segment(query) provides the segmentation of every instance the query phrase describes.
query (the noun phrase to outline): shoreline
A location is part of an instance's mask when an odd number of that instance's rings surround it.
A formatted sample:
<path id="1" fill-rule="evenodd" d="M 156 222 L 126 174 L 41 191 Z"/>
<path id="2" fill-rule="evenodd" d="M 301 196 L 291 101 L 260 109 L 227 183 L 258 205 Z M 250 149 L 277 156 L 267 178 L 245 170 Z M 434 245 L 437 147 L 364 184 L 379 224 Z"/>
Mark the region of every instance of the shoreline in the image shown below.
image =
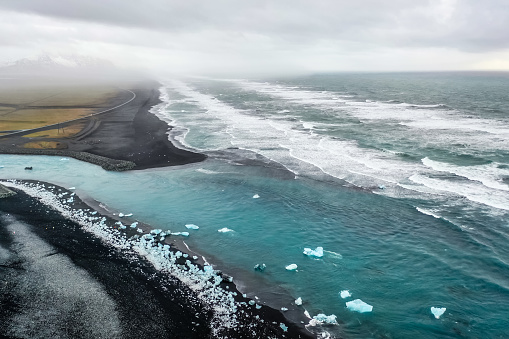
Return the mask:
<path id="1" fill-rule="evenodd" d="M 18 135 L 0 138 L 0 153 L 7 154 L 50 155 L 70 157 L 100 166 L 106 170 L 116 171 L 135 170 L 181 165 L 205 160 L 206 156 L 202 154 L 180 149 L 170 142 L 167 133 L 173 128 L 150 112 L 153 107 L 161 103 L 159 90 L 160 83 L 153 81 L 143 81 L 130 86 L 135 98 L 121 107 L 111 109 L 107 112 L 91 117 L 83 118 L 84 121 L 94 122 L 92 128 L 84 133 L 84 130 L 73 137 L 62 139 L 42 138 L 29 138 Z M 65 141 L 67 149 L 31 149 L 18 146 L 32 140 Z M 116 97 L 110 100 L 111 106 L 115 107 L 124 93 L 119 93 Z"/>
<path id="2" fill-rule="evenodd" d="M 6 183 L 10 190 L 18 191 L 16 196 L 3 199 L 0 210 L 5 213 L 20 212 L 28 205 L 40 204 L 38 212 L 16 214 L 18 218 L 30 224 L 37 224 L 39 220 L 49 213 L 60 222 L 69 225 L 57 231 L 49 232 L 40 231 L 36 233 L 52 245 L 60 246 L 59 242 L 64 238 L 68 241 L 78 241 L 72 244 L 78 252 L 81 247 L 81 240 L 86 233 L 90 238 L 98 239 L 96 235 L 90 234 L 91 230 L 71 220 L 61 212 L 58 219 L 55 214 L 49 206 L 43 204 L 38 200 L 45 200 L 41 197 L 37 198 L 20 189 L 19 185 L 36 187 L 42 197 L 50 191 L 63 196 L 59 199 L 64 201 L 65 208 L 69 209 L 68 213 L 83 215 L 82 210 L 90 209 L 88 216 L 94 215 L 95 220 L 100 220 L 108 230 L 104 229 L 98 233 L 102 235 L 102 246 L 112 251 L 112 243 L 126 242 L 118 239 L 120 232 L 115 223 L 119 220 L 127 221 L 125 218 L 120 218 L 112 213 L 108 214 L 101 212 L 91 212 L 90 206 L 71 191 L 53 184 L 36 181 L 13 181 L 18 184 Z M 263 305 L 259 305 L 253 300 L 244 297 L 230 277 L 220 272 L 215 272 L 217 278 L 211 278 L 221 280 L 217 286 L 220 290 L 213 292 L 227 295 L 228 303 L 232 303 L 235 312 L 222 315 L 228 318 L 233 317 L 237 322 L 236 326 L 222 330 L 225 337 L 235 337 L 240 334 L 244 337 L 264 337 L 271 336 L 291 338 L 311 338 L 316 337 L 306 330 L 304 326 L 289 321 L 281 311 Z M 176 283 L 169 286 L 168 277 L 179 278 L 178 273 L 162 270 L 161 267 L 157 271 L 157 266 L 163 266 L 159 261 L 153 262 L 139 253 L 133 253 L 132 249 L 136 246 L 134 242 L 128 246 L 127 251 L 131 257 L 129 265 L 138 262 L 144 262 L 145 269 L 152 272 L 144 277 L 148 281 L 155 279 L 165 281 L 164 290 L 183 289 Z M 186 260 L 183 253 L 190 252 L 174 241 L 175 237 L 166 237 L 163 242 L 154 241 L 150 246 L 157 248 L 168 244 L 171 253 L 170 257 L 175 259 L 175 255 L 179 252 L 183 256 L 176 258 L 175 265 L 184 267 L 189 266 L 187 270 L 199 272 L 209 265 L 201 257 L 189 256 Z M 200 312 L 205 317 L 201 321 L 208 321 L 212 332 L 213 326 L 212 315 L 205 316 L 210 310 L 224 309 L 224 304 L 217 308 L 218 305 L 207 305 L 199 296 L 201 291 L 191 288 L 186 297 L 186 302 L 180 301 L 184 303 L 199 300 L 202 307 Z M 144 232 L 140 233 L 128 227 L 124 239 L 142 239 L 145 235 L 150 234 L 150 225 L 139 223 Z M 115 262 L 120 264 L 115 270 L 121 270 L 124 265 L 121 259 L 126 249 L 122 246 L 118 247 L 113 256 Z M 196 336 L 190 332 L 190 337 L 209 337 L 210 333 L 206 335 L 202 332 Z M 191 304 L 184 306 L 193 309 L 197 307 Z M 150 248 L 143 248 L 145 252 L 150 253 Z M 160 287 L 153 285 L 151 291 Z M 101 273 L 91 272 L 93 276 Z M 73 195 L 70 203 L 68 197 Z M 143 309 L 141 305 L 135 308 Z M 106 244 L 105 239 L 110 239 Z M 179 281 L 183 281 L 181 275 Z M 171 317 L 173 313 L 166 315 Z M 188 245 L 181 241 L 186 247 Z M 184 280 L 190 279 L 187 276 Z M 185 289 L 190 287 L 186 285 Z"/>

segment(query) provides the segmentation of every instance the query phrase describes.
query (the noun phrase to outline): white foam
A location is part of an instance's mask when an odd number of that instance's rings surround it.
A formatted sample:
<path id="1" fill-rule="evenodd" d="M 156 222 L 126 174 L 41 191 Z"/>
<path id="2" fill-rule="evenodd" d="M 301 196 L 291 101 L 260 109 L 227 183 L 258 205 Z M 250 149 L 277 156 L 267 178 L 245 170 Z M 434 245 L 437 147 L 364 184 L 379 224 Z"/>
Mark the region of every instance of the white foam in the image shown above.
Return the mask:
<path id="1" fill-rule="evenodd" d="M 426 215 L 432 216 L 433 217 L 437 219 L 438 219 L 442 218 L 438 215 L 429 210 L 423 208 L 417 207 L 416 206 L 416 210 Z"/>

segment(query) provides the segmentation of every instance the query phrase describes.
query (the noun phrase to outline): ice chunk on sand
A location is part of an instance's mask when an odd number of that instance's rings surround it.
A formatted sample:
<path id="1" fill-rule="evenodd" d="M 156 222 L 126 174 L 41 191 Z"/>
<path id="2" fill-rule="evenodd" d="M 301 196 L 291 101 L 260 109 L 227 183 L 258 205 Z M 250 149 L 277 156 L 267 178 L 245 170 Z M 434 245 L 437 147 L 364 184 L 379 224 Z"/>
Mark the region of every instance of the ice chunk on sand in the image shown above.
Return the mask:
<path id="1" fill-rule="evenodd" d="M 138 233 L 142 233 L 144 231 L 140 228 L 138 228 L 137 231 Z"/>
<path id="2" fill-rule="evenodd" d="M 443 315 L 446 310 L 445 306 L 444 308 L 431 307 L 431 313 L 436 317 L 434 318 L 438 319 Z"/>
<path id="3" fill-rule="evenodd" d="M 373 308 L 374 307 L 364 302 L 360 299 L 355 299 L 355 300 L 347 302 L 346 303 L 347 308 L 352 311 L 355 311 L 361 313 L 371 312 Z"/>
<path id="4" fill-rule="evenodd" d="M 284 323 L 280 323 L 280 325 L 281 329 L 285 332 L 287 332 L 288 328 Z"/>
<path id="5" fill-rule="evenodd" d="M 318 258 L 323 257 L 323 247 L 318 247 L 314 250 L 313 250 L 310 248 L 304 248 L 304 249 L 303 253 L 308 256 L 313 256 Z"/>
<path id="6" fill-rule="evenodd" d="M 136 228 L 138 224 L 138 222 L 134 222 L 129 226 L 132 228 Z"/>
<path id="7" fill-rule="evenodd" d="M 256 193 L 253 197 L 253 199 L 257 199 L 261 197 L 257 194 Z"/>
<path id="8" fill-rule="evenodd" d="M 123 213 L 119 213 L 118 216 L 118 217 L 123 218 L 124 216 L 124 214 Z"/>
<path id="9" fill-rule="evenodd" d="M 284 268 L 286 268 L 286 270 L 292 271 L 296 270 L 298 266 L 295 264 L 291 264 L 289 265 L 288 265 Z"/>
<path id="10" fill-rule="evenodd" d="M 192 224 L 186 224 L 185 226 L 186 228 L 195 230 L 199 229 L 199 226 Z"/>
<path id="11" fill-rule="evenodd" d="M 333 314 L 329 316 L 328 316 L 324 314 L 319 314 L 315 316 L 314 315 L 313 319 L 320 323 L 335 324 L 337 324 L 337 320 L 336 322 L 337 316 Z"/>
<path id="12" fill-rule="evenodd" d="M 73 187 L 71 187 L 67 189 L 71 190 L 75 190 L 77 188 Z"/>
<path id="13" fill-rule="evenodd" d="M 152 234 L 157 235 L 161 233 L 163 231 L 160 229 L 154 229 L 149 232 Z"/>
<path id="14" fill-rule="evenodd" d="M 351 297 L 351 295 L 349 291 L 347 290 L 342 290 L 340 293 L 341 298 L 344 298 L 342 299 L 346 298 Z"/>
<path id="15" fill-rule="evenodd" d="M 174 232 L 170 234 L 172 235 L 176 235 L 187 236 L 185 237 L 189 236 L 189 232 Z"/>
<path id="16" fill-rule="evenodd" d="M 281 311 L 285 312 L 288 311 L 288 308 L 284 307 L 281 307 Z"/>
<path id="17" fill-rule="evenodd" d="M 302 300 L 300 296 L 299 299 L 298 297 L 295 301 L 295 304 L 299 306 L 302 305 Z"/>
<path id="18" fill-rule="evenodd" d="M 130 217 L 133 216 L 133 213 L 131 213 L 123 215 L 126 217 Z"/>
<path id="19" fill-rule="evenodd" d="M 218 230 L 218 232 L 223 233 L 229 232 L 233 232 L 233 230 L 225 227 L 223 228 Z"/>

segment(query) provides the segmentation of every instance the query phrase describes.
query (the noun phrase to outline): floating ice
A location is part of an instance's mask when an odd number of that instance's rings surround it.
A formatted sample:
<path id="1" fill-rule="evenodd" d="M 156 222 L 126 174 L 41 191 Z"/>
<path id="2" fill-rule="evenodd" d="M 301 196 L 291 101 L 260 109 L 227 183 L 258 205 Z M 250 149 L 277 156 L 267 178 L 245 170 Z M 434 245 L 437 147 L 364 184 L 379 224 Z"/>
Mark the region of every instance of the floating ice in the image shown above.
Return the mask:
<path id="1" fill-rule="evenodd" d="M 119 213 L 118 216 L 118 217 L 123 218 L 124 216 L 124 214 L 123 213 Z"/>
<path id="2" fill-rule="evenodd" d="M 373 308 L 374 307 L 364 302 L 360 299 L 355 299 L 355 300 L 347 302 L 346 303 L 347 308 L 352 311 L 355 311 L 361 313 L 371 312 Z"/>
<path id="3" fill-rule="evenodd" d="M 302 301 L 301 297 L 300 297 L 295 300 L 295 304 L 299 306 L 302 305 L 303 302 Z"/>
<path id="4" fill-rule="evenodd" d="M 265 270 L 266 266 L 263 262 L 262 264 L 257 264 L 254 266 L 254 270 L 256 271 L 263 272 Z"/>
<path id="5" fill-rule="evenodd" d="M 170 234 L 173 235 L 178 235 L 185 236 L 185 237 L 189 236 L 189 232 L 174 232 Z"/>
<path id="6" fill-rule="evenodd" d="M 292 271 L 296 270 L 298 266 L 295 264 L 291 264 L 289 265 L 288 265 L 284 268 L 286 268 L 286 270 Z"/>
<path id="7" fill-rule="evenodd" d="M 303 253 L 308 256 L 313 256 L 318 258 L 323 257 L 323 247 L 318 247 L 314 250 L 313 250 L 310 248 L 304 248 L 304 249 Z"/>
<path id="8" fill-rule="evenodd" d="M 329 316 L 328 316 L 324 314 L 319 314 L 313 317 L 313 318 L 316 322 L 321 323 L 333 324 L 337 324 L 337 320 L 336 322 L 337 316 L 333 314 Z"/>
<path id="9" fill-rule="evenodd" d="M 261 197 L 257 194 L 256 193 L 253 197 L 253 199 L 257 199 Z"/>
<path id="10" fill-rule="evenodd" d="M 192 224 L 186 224 L 185 226 L 186 228 L 195 230 L 199 229 L 199 226 Z"/>
<path id="11" fill-rule="evenodd" d="M 444 308 L 431 307 L 431 313 L 436 317 L 434 318 L 438 319 L 443 315 L 446 310 L 445 306 Z"/>
<path id="12" fill-rule="evenodd" d="M 129 226 L 132 228 L 136 228 L 138 224 L 138 222 L 134 222 Z"/>
<path id="13" fill-rule="evenodd" d="M 341 298 L 344 298 L 342 299 L 346 298 L 351 297 L 351 295 L 349 291 L 347 290 L 342 290 L 340 293 Z"/>
<path id="14" fill-rule="evenodd" d="M 229 232 L 233 232 L 233 230 L 225 227 L 226 228 L 219 229 L 218 232 L 223 233 Z"/>

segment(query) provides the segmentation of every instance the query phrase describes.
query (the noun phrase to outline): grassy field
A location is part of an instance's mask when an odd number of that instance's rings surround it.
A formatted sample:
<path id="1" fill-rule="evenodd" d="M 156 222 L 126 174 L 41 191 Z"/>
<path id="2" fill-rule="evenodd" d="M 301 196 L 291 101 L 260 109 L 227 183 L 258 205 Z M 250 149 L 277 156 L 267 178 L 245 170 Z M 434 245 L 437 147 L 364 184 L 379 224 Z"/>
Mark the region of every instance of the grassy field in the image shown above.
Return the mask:
<path id="1" fill-rule="evenodd" d="M 111 85 L 90 85 L 34 84 L 23 83 L 12 87 L 7 84 L 0 85 L 0 136 L 8 131 L 31 129 L 79 118 L 111 107 L 111 100 L 119 94 L 121 90 Z M 63 129 L 59 128 L 50 131 L 36 132 L 25 136 L 27 137 L 52 138 L 63 138 L 72 136 L 81 131 L 86 123 L 78 123 Z"/>

